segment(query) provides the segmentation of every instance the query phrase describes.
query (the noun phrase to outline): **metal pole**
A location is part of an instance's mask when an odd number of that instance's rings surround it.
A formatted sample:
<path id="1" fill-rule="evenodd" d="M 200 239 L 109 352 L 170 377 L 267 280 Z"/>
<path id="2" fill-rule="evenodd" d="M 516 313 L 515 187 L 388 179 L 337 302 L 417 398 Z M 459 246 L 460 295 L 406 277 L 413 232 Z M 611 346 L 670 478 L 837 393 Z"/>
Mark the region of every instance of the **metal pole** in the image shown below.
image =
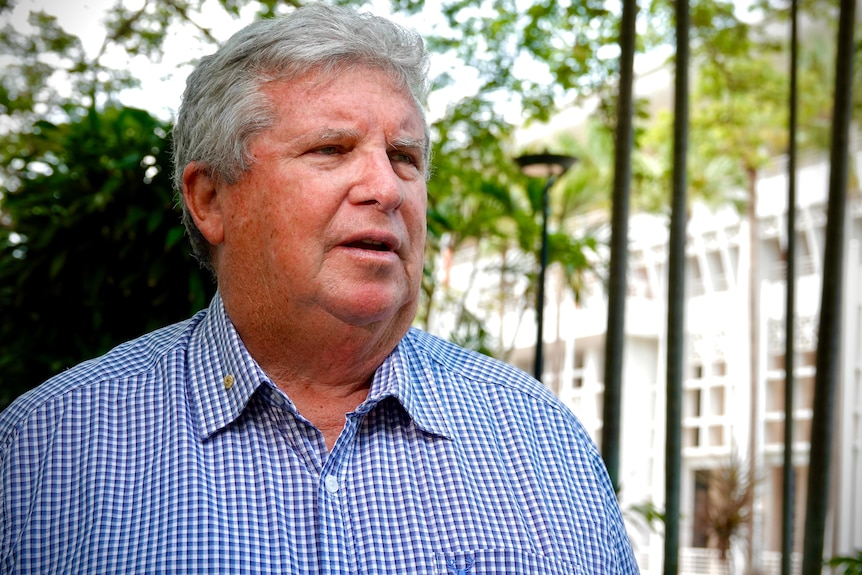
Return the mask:
<path id="1" fill-rule="evenodd" d="M 567 155 L 551 154 L 547 152 L 536 154 L 528 154 L 517 157 L 515 161 L 525 175 L 533 177 L 546 177 L 546 182 L 542 194 L 540 207 L 542 216 L 540 245 L 539 268 L 536 290 L 537 294 L 536 311 L 537 331 L 534 366 L 534 377 L 541 382 L 543 373 L 543 335 L 545 278 L 548 261 L 547 230 L 549 206 L 549 192 L 554 183 L 576 162 L 576 158 Z"/>
<path id="2" fill-rule="evenodd" d="M 540 262 L 537 286 L 536 313 L 537 334 L 535 347 L 534 378 L 542 382 L 543 368 L 543 335 L 544 313 L 545 278 L 548 261 L 548 252 L 547 239 L 548 235 L 547 226 L 549 207 L 549 191 L 555 180 L 554 175 L 548 177 L 542 193 L 542 218 L 541 229 Z"/>

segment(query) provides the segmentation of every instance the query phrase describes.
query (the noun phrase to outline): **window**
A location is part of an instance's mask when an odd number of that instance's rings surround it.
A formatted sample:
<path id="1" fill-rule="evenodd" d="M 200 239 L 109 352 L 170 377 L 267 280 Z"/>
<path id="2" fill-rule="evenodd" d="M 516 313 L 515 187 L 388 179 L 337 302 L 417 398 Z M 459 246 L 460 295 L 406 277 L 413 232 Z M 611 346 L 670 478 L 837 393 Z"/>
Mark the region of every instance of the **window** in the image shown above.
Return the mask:
<path id="1" fill-rule="evenodd" d="M 684 418 L 701 417 L 701 396 L 702 390 L 698 388 L 688 389 L 684 390 L 683 415 Z"/>
<path id="2" fill-rule="evenodd" d="M 796 409 L 802 409 L 809 410 L 813 409 L 814 392 L 815 384 L 815 379 L 812 375 L 811 377 L 797 378 L 796 381 L 796 390 L 797 394 L 795 398 L 794 407 Z"/>
<path id="3" fill-rule="evenodd" d="M 785 353 L 771 353 L 768 357 L 768 370 L 776 370 L 785 371 Z"/>
<path id="4" fill-rule="evenodd" d="M 686 284 L 688 288 L 688 292 L 690 296 L 696 296 L 703 295 L 705 292 L 704 283 L 699 261 L 696 256 L 689 256 L 686 261 L 687 275 L 687 279 Z"/>
<path id="5" fill-rule="evenodd" d="M 716 291 L 726 291 L 729 286 L 728 284 L 727 273 L 725 272 L 720 252 L 718 251 L 710 251 L 705 254 L 713 289 Z"/>
<path id="6" fill-rule="evenodd" d="M 687 427 L 683 429 L 683 448 L 695 448 L 700 447 L 700 427 Z"/>
<path id="7" fill-rule="evenodd" d="M 573 387 L 577 389 L 583 387 L 584 383 L 584 351 L 576 348 L 574 355 L 574 364 Z"/>
<path id="8" fill-rule="evenodd" d="M 724 427 L 721 425 L 713 425 L 708 428 L 708 445 L 711 447 L 720 447 L 725 444 L 724 437 Z"/>
<path id="9" fill-rule="evenodd" d="M 693 547 L 704 548 L 708 547 L 710 533 L 708 518 L 710 470 L 696 470 L 694 473 L 694 484 L 695 482 L 693 507 L 694 513 L 692 544 Z"/>
<path id="10" fill-rule="evenodd" d="M 709 395 L 710 399 L 709 404 L 709 413 L 713 416 L 722 416 L 726 414 L 725 405 L 725 386 L 714 386 L 709 389 Z"/>

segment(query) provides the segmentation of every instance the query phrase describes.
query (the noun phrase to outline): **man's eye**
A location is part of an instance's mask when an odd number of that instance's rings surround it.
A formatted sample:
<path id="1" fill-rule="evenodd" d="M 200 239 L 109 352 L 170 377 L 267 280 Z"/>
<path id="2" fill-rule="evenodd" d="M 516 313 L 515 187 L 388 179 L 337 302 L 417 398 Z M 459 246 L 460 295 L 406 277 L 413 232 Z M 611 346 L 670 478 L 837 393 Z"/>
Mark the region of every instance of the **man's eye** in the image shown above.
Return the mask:
<path id="1" fill-rule="evenodd" d="M 325 147 L 316 148 L 314 151 L 315 153 L 323 155 L 334 155 L 340 152 L 338 146 L 323 146 Z"/>
<path id="2" fill-rule="evenodd" d="M 395 152 L 395 153 L 390 154 L 390 157 L 393 162 L 415 165 L 419 162 L 410 154 L 406 153 Z"/>

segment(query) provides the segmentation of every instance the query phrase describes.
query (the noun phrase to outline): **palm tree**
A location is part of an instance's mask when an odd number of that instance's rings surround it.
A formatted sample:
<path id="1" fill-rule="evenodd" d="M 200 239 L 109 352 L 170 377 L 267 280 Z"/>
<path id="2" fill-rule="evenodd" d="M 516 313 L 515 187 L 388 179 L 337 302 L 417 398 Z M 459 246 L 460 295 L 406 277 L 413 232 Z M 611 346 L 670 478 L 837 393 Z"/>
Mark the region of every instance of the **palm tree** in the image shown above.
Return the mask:
<path id="1" fill-rule="evenodd" d="M 699 511 L 702 516 L 698 518 L 707 528 L 710 546 L 719 550 L 721 561 L 729 562 L 733 541 L 749 528 L 752 520 L 752 507 L 756 481 L 750 473 L 750 465 L 742 461 L 734 452 L 724 466 L 706 472 L 707 479 L 706 484 L 707 488 L 705 504 Z"/>

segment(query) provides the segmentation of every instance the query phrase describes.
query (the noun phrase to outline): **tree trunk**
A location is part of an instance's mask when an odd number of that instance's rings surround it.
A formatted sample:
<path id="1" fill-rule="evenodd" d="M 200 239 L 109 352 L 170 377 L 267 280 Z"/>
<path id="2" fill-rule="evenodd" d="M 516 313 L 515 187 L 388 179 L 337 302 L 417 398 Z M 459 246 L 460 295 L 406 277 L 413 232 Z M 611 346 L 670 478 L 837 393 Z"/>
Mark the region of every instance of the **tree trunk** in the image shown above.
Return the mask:
<path id="1" fill-rule="evenodd" d="M 689 61 L 689 29 L 690 23 L 688 0 L 679 0 L 676 7 L 676 61 L 672 201 L 669 246 L 669 257 L 667 347 L 667 373 L 665 481 L 665 508 L 664 575 L 675 575 L 679 570 L 679 530 L 682 441 L 681 421 L 684 354 L 685 262 L 686 224 L 688 219 L 687 206 L 687 170 L 689 109 L 688 69 Z"/>
<path id="2" fill-rule="evenodd" d="M 831 458 L 833 435 L 834 400 L 840 372 L 841 314 L 843 288 L 844 214 L 846 206 L 849 140 L 849 128 L 851 121 L 855 9 L 855 0 L 841 0 L 837 46 L 830 174 L 823 274 L 811 435 L 811 447 L 804 537 L 802 575 L 817 575 L 821 574 L 831 468 Z"/>
<path id="3" fill-rule="evenodd" d="M 748 295 L 749 330 L 749 379 L 750 409 L 749 472 L 752 478 L 760 476 L 759 470 L 760 452 L 759 442 L 761 421 L 759 414 L 759 392 L 760 388 L 759 367 L 759 358 L 760 354 L 759 335 L 759 238 L 757 214 L 757 195 L 756 190 L 757 170 L 750 166 L 747 170 L 748 182 L 748 205 L 746 209 L 749 226 L 749 266 Z M 747 534 L 749 555 L 747 570 L 751 571 L 752 565 L 756 568 L 756 552 L 755 537 L 756 525 L 752 525 Z M 757 522 L 756 516 L 752 521 Z"/>
<path id="4" fill-rule="evenodd" d="M 608 296 L 608 316 L 605 352 L 603 419 L 601 442 L 602 455 L 615 490 L 619 491 L 619 460 L 621 393 L 623 366 L 624 327 L 626 294 L 626 275 L 628 248 L 629 205 L 631 181 L 631 153 L 633 142 L 633 65 L 635 49 L 637 0 L 623 0 L 623 11 L 620 38 L 620 80 L 617 119 L 610 265 Z"/>
<path id="5" fill-rule="evenodd" d="M 796 272 L 795 268 L 796 238 L 796 165 L 797 93 L 798 29 L 798 0 L 791 0 L 791 47 L 790 70 L 788 155 L 787 175 L 788 179 L 787 225 L 787 242 L 785 258 L 785 279 L 786 285 L 785 308 L 785 400 L 784 457 L 782 475 L 783 488 L 782 501 L 782 548 L 781 575 L 791 575 L 793 546 L 795 484 L 793 458 L 795 335 L 795 288 Z"/>

